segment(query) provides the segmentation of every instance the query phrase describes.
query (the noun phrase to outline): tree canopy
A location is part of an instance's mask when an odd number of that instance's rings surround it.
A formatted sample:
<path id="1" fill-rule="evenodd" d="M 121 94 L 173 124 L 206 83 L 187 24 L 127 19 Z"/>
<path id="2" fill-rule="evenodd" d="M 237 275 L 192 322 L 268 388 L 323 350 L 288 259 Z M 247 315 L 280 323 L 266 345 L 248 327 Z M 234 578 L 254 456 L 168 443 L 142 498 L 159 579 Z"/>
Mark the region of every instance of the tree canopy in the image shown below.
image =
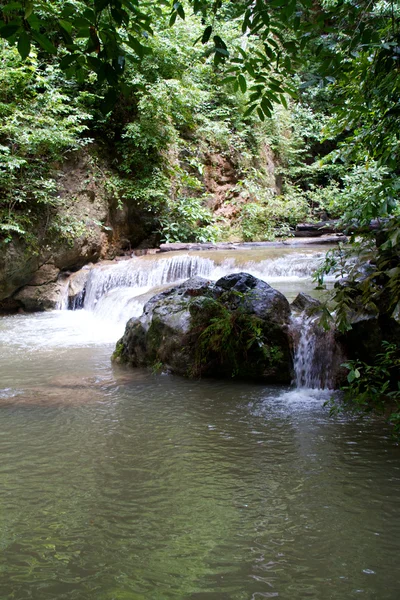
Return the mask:
<path id="1" fill-rule="evenodd" d="M 386 257 L 377 270 L 380 278 L 384 272 L 394 293 L 390 310 L 400 311 L 400 273 L 393 261 L 398 254 L 400 239 L 398 222 L 400 107 L 400 3 L 393 0 L 253 0 L 249 1 L 197 0 L 151 2 L 135 0 L 19 0 L 0 3 L 0 36 L 16 47 L 22 59 L 26 59 L 34 46 L 39 55 L 51 56 L 66 77 L 82 84 L 92 77 L 96 77 L 96 93 L 103 97 L 103 112 L 111 111 L 118 97 L 129 97 L 132 81 L 126 75 L 127 69 L 138 68 L 154 51 L 153 37 L 191 14 L 196 15 L 201 23 L 196 39 L 181 38 L 183 44 L 198 44 L 197 61 L 213 61 L 215 73 L 220 82 L 245 95 L 247 104 L 243 119 L 250 118 L 255 111 L 261 121 L 271 119 L 277 105 L 288 106 L 292 97 L 301 102 L 310 90 L 327 89 L 330 117 L 324 127 L 324 139 L 336 139 L 331 152 L 322 159 L 325 164 L 346 165 L 346 171 L 334 193 L 340 194 L 346 225 L 367 225 L 371 219 L 394 215 L 387 226 L 386 243 L 379 246 L 393 255 L 389 262 Z M 236 35 L 225 36 L 228 22 L 236 28 Z M 381 287 L 371 274 L 369 290 Z"/>

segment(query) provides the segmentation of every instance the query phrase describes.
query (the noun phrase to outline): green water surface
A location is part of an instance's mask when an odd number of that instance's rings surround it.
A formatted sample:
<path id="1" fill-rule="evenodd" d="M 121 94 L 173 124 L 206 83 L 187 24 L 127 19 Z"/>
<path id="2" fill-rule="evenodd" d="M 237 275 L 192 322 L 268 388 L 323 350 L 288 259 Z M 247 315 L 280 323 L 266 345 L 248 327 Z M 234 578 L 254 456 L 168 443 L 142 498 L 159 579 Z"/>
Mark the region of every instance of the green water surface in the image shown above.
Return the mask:
<path id="1" fill-rule="evenodd" d="M 266 598 L 332 600 L 397 600 L 400 596 L 400 450 L 380 422 L 330 418 L 323 404 L 327 393 L 283 389 L 230 381 L 189 381 L 170 376 L 113 367 L 110 362 L 112 343 L 87 343 L 73 330 L 75 316 L 52 313 L 46 315 L 3 318 L 0 322 L 0 599 L 6 600 L 260 600 Z"/>

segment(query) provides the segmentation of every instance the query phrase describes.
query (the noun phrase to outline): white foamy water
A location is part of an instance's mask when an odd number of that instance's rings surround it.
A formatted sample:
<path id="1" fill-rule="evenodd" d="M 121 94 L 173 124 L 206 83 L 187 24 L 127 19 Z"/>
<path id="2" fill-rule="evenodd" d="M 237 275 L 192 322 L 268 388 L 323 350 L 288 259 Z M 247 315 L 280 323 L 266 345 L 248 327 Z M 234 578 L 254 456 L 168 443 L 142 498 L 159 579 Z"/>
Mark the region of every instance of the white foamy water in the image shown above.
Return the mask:
<path id="1" fill-rule="evenodd" d="M 89 310 L 93 310 L 99 300 L 111 290 L 118 288 L 123 288 L 123 300 L 126 301 L 126 289 L 129 288 L 134 292 L 134 296 L 138 296 L 150 289 L 167 284 L 173 284 L 190 278 L 197 275 L 208 277 L 215 266 L 212 260 L 196 256 L 178 256 L 156 260 L 144 260 L 140 258 L 135 258 L 112 265 L 101 266 L 91 271 L 86 288 L 84 307 Z"/>
<path id="2" fill-rule="evenodd" d="M 109 319 L 100 320 L 93 314 L 85 310 L 76 311 L 57 310 L 48 312 L 8 317 L 8 321 L 0 319 L 0 348 L 8 348 L 8 352 L 19 353 L 31 353 L 52 351 L 59 348 L 69 348 L 113 344 L 123 333 L 124 325 Z M 12 327 L 8 326 L 12 322 Z"/>
<path id="3" fill-rule="evenodd" d="M 267 282 L 289 280 L 298 280 L 306 278 L 311 278 L 313 273 L 318 267 L 323 257 L 320 252 L 314 255 L 299 253 L 283 256 L 277 258 L 258 261 L 250 261 L 237 265 L 235 259 L 225 259 L 220 266 L 215 265 L 212 275 L 216 279 L 230 273 L 245 271 Z"/>
<path id="4" fill-rule="evenodd" d="M 265 259 L 265 254 L 258 252 L 256 257 L 250 252 L 228 257 L 222 253 L 180 254 L 139 257 L 112 264 L 105 264 L 94 267 L 90 273 L 85 292 L 84 309 L 101 319 L 106 319 L 117 323 L 126 322 L 129 318 L 139 316 L 146 301 L 152 296 L 162 290 L 182 282 L 194 276 L 200 276 L 215 281 L 226 275 L 243 271 L 247 272 L 279 289 L 287 295 L 295 296 L 298 291 L 312 288 L 311 276 L 322 259 L 324 253 L 318 252 L 292 252 Z M 59 307 L 66 307 L 65 300 Z"/>
<path id="5" fill-rule="evenodd" d="M 293 316 L 291 325 L 295 343 L 294 356 L 294 366 L 295 378 L 294 382 L 297 388 L 314 389 L 333 389 L 332 372 L 332 366 L 335 348 L 335 342 L 331 331 L 324 331 L 318 324 L 319 316 L 309 316 L 304 313 L 298 316 Z"/>

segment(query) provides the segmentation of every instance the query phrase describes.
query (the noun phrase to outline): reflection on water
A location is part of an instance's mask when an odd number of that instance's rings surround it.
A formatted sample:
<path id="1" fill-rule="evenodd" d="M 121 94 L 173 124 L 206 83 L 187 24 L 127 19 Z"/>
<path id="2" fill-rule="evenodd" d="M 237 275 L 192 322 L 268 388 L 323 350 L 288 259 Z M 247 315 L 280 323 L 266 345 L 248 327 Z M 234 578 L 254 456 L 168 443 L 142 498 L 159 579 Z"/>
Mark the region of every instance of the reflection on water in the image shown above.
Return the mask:
<path id="1" fill-rule="evenodd" d="M 35 315 L 0 319 L 0 600 L 259 600 L 265 598 L 339 600 L 353 598 L 397 600 L 400 587 L 398 564 L 400 521 L 398 502 L 400 487 L 400 451 L 380 424 L 370 420 L 330 419 L 324 406 L 324 392 L 295 390 L 229 381 L 193 381 L 110 365 L 113 329 L 92 324 L 83 312 Z M 88 337 L 88 328 L 95 328 L 97 337 Z"/>

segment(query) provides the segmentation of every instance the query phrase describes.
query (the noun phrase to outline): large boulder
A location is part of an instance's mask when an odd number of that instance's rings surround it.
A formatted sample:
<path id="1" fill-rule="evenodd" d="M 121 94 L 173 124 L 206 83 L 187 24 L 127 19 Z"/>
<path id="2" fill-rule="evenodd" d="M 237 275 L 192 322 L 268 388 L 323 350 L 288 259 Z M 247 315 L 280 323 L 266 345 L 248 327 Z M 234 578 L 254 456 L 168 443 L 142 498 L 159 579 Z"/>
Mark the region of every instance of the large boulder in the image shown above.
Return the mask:
<path id="1" fill-rule="evenodd" d="M 144 308 L 142 316 L 128 321 L 124 335 L 118 343 L 114 355 L 114 360 L 136 366 L 148 366 L 166 369 L 173 373 L 188 376 L 235 376 L 275 383 L 290 383 L 292 376 L 292 362 L 289 339 L 289 329 L 290 307 L 285 297 L 266 283 L 246 273 L 240 273 L 224 277 L 214 283 L 199 277 L 195 277 L 176 287 L 151 298 Z"/>

